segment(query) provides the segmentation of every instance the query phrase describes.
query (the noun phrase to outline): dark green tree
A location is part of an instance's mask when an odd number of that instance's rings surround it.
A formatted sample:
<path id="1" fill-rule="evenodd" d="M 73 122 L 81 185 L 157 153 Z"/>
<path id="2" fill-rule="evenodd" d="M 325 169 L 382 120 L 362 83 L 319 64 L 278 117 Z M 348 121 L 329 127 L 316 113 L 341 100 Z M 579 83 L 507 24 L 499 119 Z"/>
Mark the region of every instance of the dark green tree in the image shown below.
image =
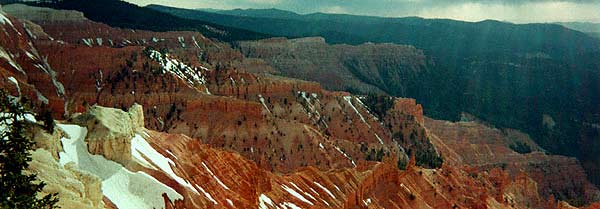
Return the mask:
<path id="1" fill-rule="evenodd" d="M 27 136 L 25 132 L 30 125 L 25 116 L 30 112 L 22 105 L 18 99 L 11 97 L 1 89 L 0 91 L 0 186 L 0 208 L 15 209 L 34 209 L 59 208 L 55 205 L 58 201 L 56 194 L 50 194 L 38 199 L 37 194 L 42 191 L 46 183 L 36 181 L 36 174 L 28 174 L 23 171 L 29 167 L 29 163 L 32 159 L 30 153 L 35 143 Z"/>

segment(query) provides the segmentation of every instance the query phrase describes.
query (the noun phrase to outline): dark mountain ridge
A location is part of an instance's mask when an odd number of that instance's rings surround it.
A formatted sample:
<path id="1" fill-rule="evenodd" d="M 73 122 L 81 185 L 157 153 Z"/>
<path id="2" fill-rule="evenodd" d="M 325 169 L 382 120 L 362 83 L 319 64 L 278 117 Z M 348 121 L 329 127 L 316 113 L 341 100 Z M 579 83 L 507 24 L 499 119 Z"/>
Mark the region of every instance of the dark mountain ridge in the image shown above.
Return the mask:
<path id="1" fill-rule="evenodd" d="M 247 40 L 254 40 L 268 37 L 267 35 L 242 29 L 221 26 L 221 25 L 199 20 L 194 20 L 182 18 L 135 5 L 119 0 L 89 0 L 84 1 L 80 0 L 49 0 L 47 1 L 5 1 L 0 3 L 4 4 L 11 3 L 21 3 L 36 6 L 47 7 L 56 9 L 75 10 L 83 12 L 86 17 L 94 21 L 102 22 L 114 27 L 156 31 L 197 31 L 202 33 L 206 36 L 224 41 Z"/>

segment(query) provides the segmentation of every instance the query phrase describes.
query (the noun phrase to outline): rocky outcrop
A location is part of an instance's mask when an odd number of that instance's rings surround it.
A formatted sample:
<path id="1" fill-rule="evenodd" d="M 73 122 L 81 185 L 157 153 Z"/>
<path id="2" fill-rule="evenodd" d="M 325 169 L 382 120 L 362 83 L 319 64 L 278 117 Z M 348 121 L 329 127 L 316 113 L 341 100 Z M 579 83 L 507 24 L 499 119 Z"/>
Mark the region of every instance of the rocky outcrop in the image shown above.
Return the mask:
<path id="1" fill-rule="evenodd" d="M 143 128 L 143 114 L 141 105 L 135 105 L 130 108 L 129 113 L 118 109 L 93 106 L 86 112 L 73 118 L 73 122 L 87 128 L 90 133 L 86 138 L 87 147 L 90 153 L 95 154 L 102 155 L 108 159 L 124 164 L 127 164 L 131 159 L 131 141 L 137 128 Z"/>
<path id="2" fill-rule="evenodd" d="M 63 151 L 60 139 L 63 134 L 62 130 L 55 128 L 51 134 L 37 126 L 33 126 L 30 131 L 33 135 L 31 137 L 35 143 L 35 149 L 41 148 L 49 152 L 56 161 L 59 157 L 59 153 Z"/>
<path id="3" fill-rule="evenodd" d="M 56 204 L 62 208 L 100 209 L 104 207 L 101 186 L 101 181 L 98 177 L 82 171 L 70 165 L 61 166 L 53 157 L 50 152 L 44 149 L 37 149 L 31 155 L 32 159 L 28 171 L 36 174 L 39 180 L 43 181 L 46 185 L 43 191 L 38 195 L 44 195 L 54 193 L 58 193 L 59 202 Z"/>

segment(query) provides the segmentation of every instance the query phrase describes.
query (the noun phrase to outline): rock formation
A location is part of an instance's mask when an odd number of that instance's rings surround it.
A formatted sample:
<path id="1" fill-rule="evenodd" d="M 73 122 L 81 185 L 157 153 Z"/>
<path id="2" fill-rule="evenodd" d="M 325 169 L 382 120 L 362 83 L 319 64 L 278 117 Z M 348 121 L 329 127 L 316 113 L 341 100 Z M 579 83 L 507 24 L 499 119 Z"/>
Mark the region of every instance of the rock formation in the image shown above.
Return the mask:
<path id="1" fill-rule="evenodd" d="M 125 164 L 131 160 L 131 140 L 134 136 L 134 132 L 139 128 L 143 128 L 143 111 L 141 105 L 133 105 L 128 112 L 124 112 L 118 109 L 93 106 L 86 112 L 73 118 L 73 123 L 86 127 L 89 132 L 85 140 L 90 153 L 101 155 L 111 160 Z"/>
<path id="2" fill-rule="evenodd" d="M 61 121 L 55 134 L 35 133 L 39 148 L 34 157 L 33 172 L 51 171 L 65 178 L 39 177 L 53 185 L 48 192 L 65 193 L 63 207 L 126 207 L 129 202 L 160 208 L 273 208 L 295 207 L 314 208 L 506 208 L 542 207 L 550 195 L 549 189 L 571 192 L 594 191 L 580 171 L 580 165 L 573 159 L 536 153 L 523 155 L 510 151 L 507 138 L 524 136 L 515 133 L 465 127 L 447 127 L 423 117 L 423 108 L 414 99 L 394 98 L 392 107 L 380 119 L 365 102 L 365 97 L 349 93 L 324 90 L 321 85 L 343 89 L 350 87 L 377 89 L 369 84 L 358 84 L 343 75 L 359 76 L 376 72 L 356 70 L 355 60 L 385 59 L 391 64 L 419 71 L 425 63 L 422 53 L 412 47 L 382 44 L 357 46 L 329 46 L 317 38 L 293 40 L 277 39 L 241 44 L 243 55 L 227 44 L 208 39 L 196 32 L 156 32 L 121 29 L 79 18 L 74 13 L 46 10 L 52 19 L 25 13 L 35 8 L 19 7 L 15 14 L 32 21 L 24 24 L 12 16 L 8 16 L 12 24 L 0 24 L 7 33 L 0 33 L 0 75 L 0 86 L 13 94 L 34 98 L 35 108 L 47 104 Z M 256 60 L 264 53 L 276 53 L 283 56 L 290 49 L 305 50 L 306 57 L 285 60 L 290 70 L 317 55 L 314 66 L 343 65 L 347 71 L 314 77 L 318 83 L 263 73 L 274 69 L 262 65 L 273 64 L 274 60 Z M 423 154 L 443 155 L 445 164 L 429 168 Z M 516 160 L 504 169 L 496 168 L 511 160 Z M 554 163 L 549 171 L 540 169 Z M 565 182 L 558 186 L 548 182 Z M 558 172 L 572 168 L 574 172 Z M 556 178 L 550 172 L 561 173 Z M 371 65 L 381 60 L 370 60 Z M 244 55 L 255 58 L 250 61 Z M 415 156 L 408 162 L 409 155 Z"/>

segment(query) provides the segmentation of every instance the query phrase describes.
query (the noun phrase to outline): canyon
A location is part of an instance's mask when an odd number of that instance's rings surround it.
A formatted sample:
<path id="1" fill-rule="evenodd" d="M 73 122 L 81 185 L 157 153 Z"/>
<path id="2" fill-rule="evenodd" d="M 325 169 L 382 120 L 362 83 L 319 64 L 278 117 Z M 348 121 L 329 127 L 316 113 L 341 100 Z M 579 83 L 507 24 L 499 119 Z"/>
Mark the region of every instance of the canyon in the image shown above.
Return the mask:
<path id="1" fill-rule="evenodd" d="M 382 96 L 392 104 L 381 112 L 370 106 L 370 97 L 340 90 L 365 89 L 382 92 L 382 75 L 372 72 L 358 72 L 364 76 L 374 75 L 369 82 L 346 76 L 357 75 L 348 65 L 367 66 L 380 64 L 398 66 L 402 73 L 392 75 L 404 80 L 412 72 L 421 70 L 428 62 L 421 51 L 407 45 L 377 44 L 327 46 L 320 38 L 272 39 L 234 44 L 211 39 L 198 32 L 188 31 L 156 32 L 113 27 L 87 19 L 81 12 L 13 5 L 2 5 L 0 15 L 0 86 L 14 96 L 29 98 L 34 110 L 51 109 L 58 124 L 52 134 L 38 128 L 30 131 L 37 144 L 30 170 L 48 185 L 44 193 L 58 192 L 62 208 L 129 208 L 142 205 L 146 208 L 518 208 L 568 208 L 572 205 L 597 209 L 600 192 L 589 180 L 580 162 L 574 158 L 548 154 L 526 134 L 513 129 L 498 129 L 479 121 L 453 122 L 432 119 L 424 115 L 424 107 L 414 99 Z M 307 52 L 300 56 L 319 56 L 312 64 L 288 59 L 288 50 L 327 47 L 322 53 Z M 514 144 L 524 144 L 532 150 L 528 154 L 514 151 Z M 314 72 L 309 74 L 286 77 L 297 68 Z M 283 60 L 263 59 L 263 54 L 279 57 Z M 342 69 L 338 71 L 321 71 L 320 67 Z"/>

